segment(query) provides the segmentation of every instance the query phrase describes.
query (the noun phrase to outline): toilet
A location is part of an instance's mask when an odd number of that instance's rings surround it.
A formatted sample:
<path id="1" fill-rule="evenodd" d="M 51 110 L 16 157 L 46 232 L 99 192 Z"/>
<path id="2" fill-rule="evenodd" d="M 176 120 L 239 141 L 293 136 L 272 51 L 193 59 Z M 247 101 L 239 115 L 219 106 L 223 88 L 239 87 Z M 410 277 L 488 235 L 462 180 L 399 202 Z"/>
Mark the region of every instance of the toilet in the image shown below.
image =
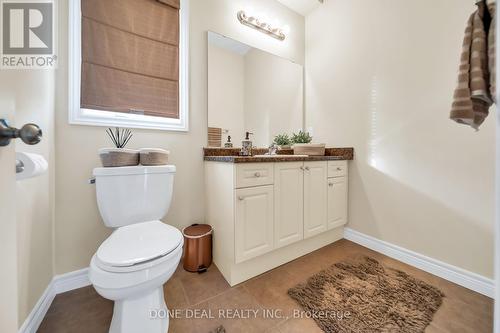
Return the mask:
<path id="1" fill-rule="evenodd" d="M 94 169 L 93 174 L 95 178 L 97 202 L 105 226 L 115 229 L 111 235 L 103 242 L 90 261 L 89 278 L 95 289 L 103 297 L 114 301 L 113 316 L 109 332 L 114 333 L 164 333 L 168 331 L 169 315 L 164 299 L 163 285 L 174 273 L 182 256 L 183 237 L 179 229 L 159 221 L 167 214 L 172 198 L 173 184 L 176 168 L 172 165 L 161 166 L 139 166 L 100 168 Z"/>

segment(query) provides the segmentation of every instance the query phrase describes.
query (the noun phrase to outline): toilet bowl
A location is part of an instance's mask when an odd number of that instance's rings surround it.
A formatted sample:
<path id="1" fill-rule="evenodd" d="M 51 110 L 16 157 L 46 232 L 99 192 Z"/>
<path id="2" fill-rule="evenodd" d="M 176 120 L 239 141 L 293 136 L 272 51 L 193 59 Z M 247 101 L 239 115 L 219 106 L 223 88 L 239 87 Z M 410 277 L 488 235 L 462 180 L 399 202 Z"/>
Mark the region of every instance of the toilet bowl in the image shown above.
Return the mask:
<path id="1" fill-rule="evenodd" d="M 163 285 L 174 273 L 179 263 L 182 254 L 183 240 L 182 233 L 176 228 L 160 221 L 168 210 L 172 196 L 174 166 L 166 166 L 150 167 L 137 166 L 133 167 L 109 168 L 94 168 L 98 206 L 105 225 L 116 229 L 101 245 L 90 261 L 89 278 L 98 293 L 103 297 L 114 301 L 113 316 L 109 333 L 133 333 L 137 332 L 154 333 L 164 333 L 168 331 L 169 318 L 163 291 Z"/>

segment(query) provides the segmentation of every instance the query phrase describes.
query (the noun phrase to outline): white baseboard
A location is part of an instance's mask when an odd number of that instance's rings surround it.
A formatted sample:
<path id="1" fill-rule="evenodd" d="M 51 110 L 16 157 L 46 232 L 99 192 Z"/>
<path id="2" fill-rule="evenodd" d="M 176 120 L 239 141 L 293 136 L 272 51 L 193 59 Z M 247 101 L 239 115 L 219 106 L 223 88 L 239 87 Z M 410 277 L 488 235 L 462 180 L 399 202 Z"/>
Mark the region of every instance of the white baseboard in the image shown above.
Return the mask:
<path id="1" fill-rule="evenodd" d="M 50 306 L 56 295 L 62 293 L 90 285 L 90 282 L 88 278 L 88 267 L 80 270 L 54 276 L 44 292 L 18 331 L 20 333 L 35 333 L 38 329 Z"/>
<path id="2" fill-rule="evenodd" d="M 51 281 L 44 292 L 35 305 L 30 313 L 25 320 L 23 324 L 19 329 L 19 333 L 34 333 L 37 331 L 51 304 L 56 295 Z"/>
<path id="3" fill-rule="evenodd" d="M 58 294 L 62 293 L 87 286 L 91 284 L 88 277 L 88 273 L 89 269 L 88 268 L 84 268 L 79 270 L 66 273 L 65 274 L 57 275 L 53 278 L 52 283 L 54 286 L 55 293 Z"/>
<path id="4" fill-rule="evenodd" d="M 466 270 L 443 262 L 398 246 L 348 228 L 344 228 L 344 238 L 353 242 L 390 257 L 452 282 L 494 299 L 495 284 L 493 280 L 475 273 Z"/>

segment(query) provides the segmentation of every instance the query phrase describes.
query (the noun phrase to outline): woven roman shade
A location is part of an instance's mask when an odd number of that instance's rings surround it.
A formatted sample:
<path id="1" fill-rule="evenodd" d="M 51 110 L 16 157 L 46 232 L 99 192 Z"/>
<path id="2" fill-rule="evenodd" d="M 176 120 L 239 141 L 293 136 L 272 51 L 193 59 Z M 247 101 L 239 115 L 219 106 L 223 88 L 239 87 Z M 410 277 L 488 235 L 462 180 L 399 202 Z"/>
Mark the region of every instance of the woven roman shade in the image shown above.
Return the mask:
<path id="1" fill-rule="evenodd" d="M 81 78 L 81 107 L 84 108 L 129 113 L 136 113 L 153 116 L 172 118 L 179 118 L 179 0 L 82 0 L 82 55 Z"/>

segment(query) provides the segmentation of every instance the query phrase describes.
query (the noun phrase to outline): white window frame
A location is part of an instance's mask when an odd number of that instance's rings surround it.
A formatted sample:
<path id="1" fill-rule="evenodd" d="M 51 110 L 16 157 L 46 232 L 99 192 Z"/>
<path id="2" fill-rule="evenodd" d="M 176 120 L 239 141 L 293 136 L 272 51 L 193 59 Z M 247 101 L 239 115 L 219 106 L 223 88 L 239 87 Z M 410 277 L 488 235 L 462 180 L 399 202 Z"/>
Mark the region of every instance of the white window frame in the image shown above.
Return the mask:
<path id="1" fill-rule="evenodd" d="M 179 119 L 168 118 L 90 109 L 80 108 L 81 67 L 81 0 L 69 0 L 68 33 L 68 44 L 69 48 L 68 52 L 69 106 L 69 124 L 98 126 L 121 127 L 152 129 L 175 131 L 188 131 L 189 105 L 189 74 L 188 70 L 189 50 L 189 0 L 181 0 L 180 17 L 179 67 Z"/>

